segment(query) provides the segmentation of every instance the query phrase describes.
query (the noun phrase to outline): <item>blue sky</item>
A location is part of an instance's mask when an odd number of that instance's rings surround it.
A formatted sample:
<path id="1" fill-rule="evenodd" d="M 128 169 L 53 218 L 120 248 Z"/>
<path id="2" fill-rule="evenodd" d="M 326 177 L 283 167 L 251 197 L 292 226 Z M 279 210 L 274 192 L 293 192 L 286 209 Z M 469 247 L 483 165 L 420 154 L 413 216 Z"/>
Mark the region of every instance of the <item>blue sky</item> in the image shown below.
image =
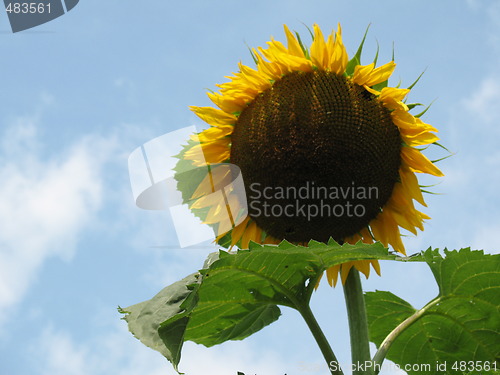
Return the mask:
<path id="1" fill-rule="evenodd" d="M 423 179 L 424 183 L 436 183 L 425 212 L 433 218 L 419 236 L 405 239 L 409 254 L 432 247 L 456 249 L 469 246 L 498 254 L 500 225 L 498 187 L 500 183 L 499 115 L 500 79 L 500 0 L 402 1 L 287 1 L 259 2 L 210 1 L 170 2 L 160 1 L 138 2 L 85 0 L 63 17 L 33 29 L 12 35 L 5 12 L 0 12 L 0 183 L 0 375 L 90 375 L 175 374 L 168 363 L 159 354 L 143 346 L 129 334 L 116 309 L 148 299 L 165 286 L 200 268 L 207 253 L 217 249 L 209 244 L 179 249 L 171 220 L 165 212 L 139 210 L 133 203 L 126 161 L 133 149 L 156 137 L 188 125 L 203 125 L 189 110 L 188 105 L 210 105 L 205 93 L 237 68 L 237 62 L 252 63 L 247 46 L 263 46 L 271 35 L 283 41 L 283 23 L 307 35 L 304 25 L 318 24 L 326 31 L 341 23 L 348 52 L 353 54 L 368 24 L 372 23 L 366 45 L 365 62 L 370 62 L 379 41 L 381 63 L 390 60 L 394 41 L 397 69 L 390 83 L 409 85 L 423 70 L 427 71 L 409 96 L 413 102 L 434 103 L 424 119 L 439 128 L 442 141 L 456 155 L 440 164 L 447 177 L 440 179 Z M 325 374 L 321 355 L 305 325 L 295 311 L 284 309 L 281 320 L 243 342 L 232 342 L 208 349 L 188 342 L 179 368 L 189 374 L 294 374 Z M 367 290 L 390 290 L 419 307 L 437 294 L 430 272 L 422 265 L 382 265 L 383 277 L 372 277 L 363 284 Z M 313 297 L 313 309 L 342 362 L 348 363 L 346 321 L 341 288 L 332 289 L 323 283 Z M 444 156 L 436 148 L 430 154 Z"/>

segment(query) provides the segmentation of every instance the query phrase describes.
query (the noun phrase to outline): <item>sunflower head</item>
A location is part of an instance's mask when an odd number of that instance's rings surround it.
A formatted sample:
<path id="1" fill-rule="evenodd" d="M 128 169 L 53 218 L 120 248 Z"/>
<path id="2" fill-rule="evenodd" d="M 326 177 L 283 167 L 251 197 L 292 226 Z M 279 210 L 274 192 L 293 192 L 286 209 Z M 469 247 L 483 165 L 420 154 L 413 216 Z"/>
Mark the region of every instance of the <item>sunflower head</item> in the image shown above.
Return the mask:
<path id="1" fill-rule="evenodd" d="M 379 241 L 404 255 L 400 228 L 415 234 L 429 217 L 415 208 L 415 202 L 426 206 L 415 173 L 426 173 L 442 177 L 441 171 L 417 147 L 437 142 L 436 129 L 411 113 L 405 99 L 410 90 L 388 86 L 388 80 L 396 66 L 393 60 L 377 68 L 375 63 L 359 65 L 363 43 L 350 61 L 343 45 L 340 26 L 325 39 L 319 26 L 314 25 L 312 44 L 309 49 L 285 26 L 287 45 L 271 39 L 266 48 L 252 49 L 257 68 L 251 68 L 240 63 L 239 70 L 225 83 L 218 85 L 219 91 L 207 94 L 217 107 L 194 107 L 190 108 L 211 127 L 196 135 L 180 156 L 183 162 L 210 171 L 195 180 L 195 187 L 184 194 L 192 202 L 191 209 L 205 209 L 200 215 L 205 222 L 218 227 L 216 240 L 223 246 L 247 248 L 250 241 L 261 243 L 277 243 L 282 240 L 303 244 L 313 240 L 325 242 L 332 238 L 338 242 Z M 331 284 L 336 282 L 340 270 L 344 280 L 353 265 L 368 276 L 371 264 L 379 272 L 377 261 L 338 265 L 326 273 Z M 235 179 L 236 174 L 242 178 L 242 192 L 230 194 L 238 189 L 227 189 L 224 196 L 214 200 L 213 193 Z"/>

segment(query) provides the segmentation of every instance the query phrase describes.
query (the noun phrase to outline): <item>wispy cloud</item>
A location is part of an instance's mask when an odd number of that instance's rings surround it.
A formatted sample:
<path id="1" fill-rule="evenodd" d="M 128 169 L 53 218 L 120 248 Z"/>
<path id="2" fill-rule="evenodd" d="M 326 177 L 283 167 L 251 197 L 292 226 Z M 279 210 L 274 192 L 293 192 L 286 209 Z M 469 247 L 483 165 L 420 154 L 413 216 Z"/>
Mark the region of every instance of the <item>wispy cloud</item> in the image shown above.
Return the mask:
<path id="1" fill-rule="evenodd" d="M 85 374 L 100 375 L 135 375 L 139 374 L 158 375 L 176 374 L 169 363 L 158 353 L 144 346 L 127 332 L 124 323 L 116 321 L 110 323 L 111 329 L 85 342 L 79 342 L 68 332 L 57 329 L 49 325 L 33 343 L 30 349 L 33 353 L 33 360 L 41 375 L 81 375 Z M 268 354 L 261 353 L 258 349 L 246 343 L 239 342 L 230 346 L 224 345 L 208 349 L 204 347 L 191 344 L 186 345 L 181 364 L 181 370 L 188 374 L 205 374 L 234 375 L 238 371 L 242 371 L 248 374 L 284 374 L 285 364 L 274 356 L 272 350 L 267 350 Z"/>
<path id="2" fill-rule="evenodd" d="M 482 81 L 477 89 L 473 91 L 471 96 L 464 101 L 466 108 L 474 114 L 481 120 L 485 122 L 490 123 L 497 119 L 500 112 L 497 103 L 500 96 L 500 85 L 498 77 L 487 77 Z"/>
<path id="3" fill-rule="evenodd" d="M 97 137 L 89 137 L 79 141 L 62 150 L 56 155 L 43 154 L 44 147 L 37 133 L 36 118 L 18 118 L 0 135 L 3 141 L 0 145 L 0 218 L 0 260 L 0 327 L 9 310 L 20 301 L 43 263 L 48 257 L 59 257 L 67 260 L 72 257 L 80 232 L 100 206 L 102 197 L 102 168 L 111 141 Z"/>
<path id="4" fill-rule="evenodd" d="M 472 246 L 477 249 L 483 249 L 490 253 L 498 253 L 500 244 L 495 238 L 496 229 L 500 228 L 500 222 L 496 211 L 499 201 L 497 187 L 500 182 L 500 175 L 496 172 L 500 167 L 500 153 L 498 153 L 498 138 L 500 134 L 497 122 L 500 112 L 497 103 L 500 93 L 499 75 L 495 72 L 485 72 L 483 76 L 478 77 L 477 85 L 464 92 L 464 97 L 452 109 L 447 132 L 451 144 L 447 144 L 456 155 L 444 162 L 446 175 L 439 189 L 445 194 L 436 202 L 443 202 L 444 206 L 436 214 L 436 220 L 431 223 L 437 225 L 434 235 L 447 246 L 452 248 Z M 444 210 L 449 213 L 453 210 L 454 215 L 443 215 Z"/>

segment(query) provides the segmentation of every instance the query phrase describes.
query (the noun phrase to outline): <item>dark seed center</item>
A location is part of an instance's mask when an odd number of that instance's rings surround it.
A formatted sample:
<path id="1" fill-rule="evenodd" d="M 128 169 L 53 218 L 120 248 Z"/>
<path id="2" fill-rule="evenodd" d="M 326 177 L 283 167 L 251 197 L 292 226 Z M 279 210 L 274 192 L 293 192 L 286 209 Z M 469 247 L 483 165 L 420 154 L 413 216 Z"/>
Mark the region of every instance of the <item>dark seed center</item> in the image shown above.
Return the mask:
<path id="1" fill-rule="evenodd" d="M 390 197 L 399 175 L 401 141 L 398 129 L 393 123 L 389 111 L 380 104 L 376 98 L 362 87 L 353 83 L 347 78 L 323 71 L 297 72 L 286 75 L 269 89 L 257 96 L 240 115 L 233 131 L 230 160 L 242 170 L 249 207 L 249 214 L 261 228 L 274 237 L 299 242 L 312 240 L 326 241 L 331 237 L 339 241 L 360 231 L 378 214 Z"/>

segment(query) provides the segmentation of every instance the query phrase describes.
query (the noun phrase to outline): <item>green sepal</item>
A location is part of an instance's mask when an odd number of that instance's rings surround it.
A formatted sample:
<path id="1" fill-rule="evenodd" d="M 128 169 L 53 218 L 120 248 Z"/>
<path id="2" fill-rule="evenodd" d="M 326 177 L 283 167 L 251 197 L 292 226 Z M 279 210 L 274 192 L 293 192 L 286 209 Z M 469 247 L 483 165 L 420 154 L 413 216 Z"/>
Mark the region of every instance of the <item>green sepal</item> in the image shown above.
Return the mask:
<path id="1" fill-rule="evenodd" d="M 384 81 L 379 83 L 371 87 L 375 90 L 380 91 L 384 88 L 388 86 L 388 80 L 386 80 Z"/>
<path id="2" fill-rule="evenodd" d="M 258 60 L 254 52 L 250 46 L 245 42 L 246 45 L 254 62 L 257 67 L 258 65 Z"/>
<path id="3" fill-rule="evenodd" d="M 347 76 L 352 76 L 354 72 L 356 66 L 361 64 L 361 57 L 364 44 L 371 24 L 370 23 L 367 27 L 367 28 L 360 44 L 356 53 L 355 54 L 349 61 L 346 68 L 346 72 Z"/>
<path id="4" fill-rule="evenodd" d="M 308 27 L 310 26 L 302 22 L 303 25 L 305 26 L 309 33 L 312 41 L 314 41 L 314 34 L 310 27 Z"/>
<path id="5" fill-rule="evenodd" d="M 423 111 L 416 115 L 414 115 L 414 117 L 419 118 L 423 116 L 430 108 L 433 105 L 434 101 L 431 102 L 431 103 L 427 105 L 425 109 Z"/>
<path id="6" fill-rule="evenodd" d="M 299 33 L 295 31 L 295 34 L 298 42 L 306 58 L 306 59 L 310 60 L 310 54 L 308 48 L 304 45 L 302 41 Z M 308 27 L 308 29 L 311 34 L 311 31 Z"/>
<path id="7" fill-rule="evenodd" d="M 409 110 L 411 110 L 418 106 L 423 106 L 423 104 L 421 103 L 409 103 L 411 104 L 406 104 Z M 415 115 L 414 117 L 416 117 Z"/>
<path id="8" fill-rule="evenodd" d="M 436 163 L 446 159 L 448 159 L 448 158 L 453 156 L 453 154 L 449 154 L 451 155 L 448 155 L 444 157 L 437 159 L 431 160 L 432 163 Z"/>
<path id="9" fill-rule="evenodd" d="M 375 56 L 373 62 L 373 63 L 375 67 L 378 61 L 379 53 L 380 46 L 378 40 L 376 40 L 377 48 Z"/>
<path id="10" fill-rule="evenodd" d="M 425 69 L 417 78 L 409 87 L 406 88 L 410 90 L 418 83 L 418 82 L 425 72 L 427 70 Z"/>
<path id="11" fill-rule="evenodd" d="M 450 150 L 443 145 L 437 142 L 434 142 L 433 145 L 435 145 L 443 149 L 452 154 L 453 154 Z"/>

